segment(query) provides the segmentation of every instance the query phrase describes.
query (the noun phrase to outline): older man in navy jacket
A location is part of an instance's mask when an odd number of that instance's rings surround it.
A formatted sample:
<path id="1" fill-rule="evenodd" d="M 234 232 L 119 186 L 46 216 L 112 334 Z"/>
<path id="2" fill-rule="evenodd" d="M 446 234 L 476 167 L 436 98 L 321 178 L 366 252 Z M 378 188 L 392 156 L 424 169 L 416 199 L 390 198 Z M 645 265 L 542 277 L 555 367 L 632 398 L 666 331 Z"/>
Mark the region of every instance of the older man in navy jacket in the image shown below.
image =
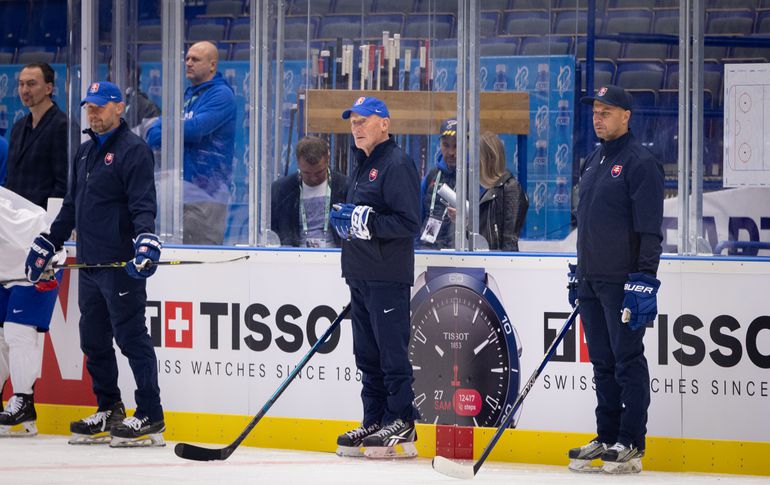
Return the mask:
<path id="1" fill-rule="evenodd" d="M 53 252 L 57 251 L 70 236 L 72 229 L 77 229 L 77 258 L 79 262 L 91 264 L 127 261 L 125 272 L 113 269 L 84 269 L 79 272 L 80 343 L 87 360 L 87 368 L 92 379 L 98 407 L 95 414 L 71 424 L 72 444 L 97 442 L 111 440 L 111 446 L 163 445 L 164 415 L 160 400 L 156 355 L 145 325 L 146 278 L 154 274 L 162 246 L 155 233 L 156 200 L 153 155 L 146 143 L 131 131 L 121 116 L 125 107 L 120 88 L 109 82 L 91 83 L 83 102 L 90 128 L 85 131 L 91 139 L 81 145 L 73 160 L 70 185 L 61 210 L 52 224 L 49 234 L 42 234 L 35 239 L 27 259 L 25 270 L 29 281 L 36 282 L 48 268 Z M 112 338 L 129 361 L 137 387 L 135 394 L 137 408 L 133 417 L 126 417 L 118 382 L 118 370 Z"/>

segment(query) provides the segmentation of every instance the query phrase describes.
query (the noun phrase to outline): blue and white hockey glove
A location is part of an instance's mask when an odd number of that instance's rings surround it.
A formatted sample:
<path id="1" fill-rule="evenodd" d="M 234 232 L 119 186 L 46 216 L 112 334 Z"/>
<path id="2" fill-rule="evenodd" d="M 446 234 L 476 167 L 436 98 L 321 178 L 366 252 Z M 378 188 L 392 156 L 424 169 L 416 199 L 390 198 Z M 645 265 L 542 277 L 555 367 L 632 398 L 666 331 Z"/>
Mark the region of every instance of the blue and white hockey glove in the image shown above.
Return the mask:
<path id="1" fill-rule="evenodd" d="M 28 280 L 33 283 L 37 283 L 41 278 L 44 273 L 48 270 L 56 251 L 54 245 L 47 238 L 49 234 L 40 234 L 34 240 L 30 248 L 25 264 L 25 274 Z"/>
<path id="2" fill-rule="evenodd" d="M 132 277 L 138 279 L 142 279 L 147 278 L 153 275 L 157 269 L 156 263 L 159 261 L 162 247 L 161 243 L 155 234 L 147 233 L 143 233 L 134 238 L 135 258 L 127 263 L 125 268 L 127 273 Z"/>
<path id="3" fill-rule="evenodd" d="M 576 275 L 577 271 L 577 265 L 575 264 L 568 263 L 569 272 L 567 273 L 568 281 L 567 287 L 568 291 L 568 302 L 574 310 L 577 300 L 577 292 L 578 280 Z"/>
<path id="4" fill-rule="evenodd" d="M 644 273 L 632 273 L 624 286 L 625 294 L 621 319 L 624 323 L 628 323 L 629 327 L 633 330 L 646 326 L 647 323 L 655 319 L 657 315 L 657 292 L 661 282 L 651 275 Z"/>
<path id="5" fill-rule="evenodd" d="M 350 239 L 355 238 L 369 240 L 372 236 L 368 227 L 369 217 L 373 211 L 371 207 L 367 206 L 357 206 L 353 204 L 335 204 L 330 213 L 330 220 L 338 235 L 343 239 Z"/>

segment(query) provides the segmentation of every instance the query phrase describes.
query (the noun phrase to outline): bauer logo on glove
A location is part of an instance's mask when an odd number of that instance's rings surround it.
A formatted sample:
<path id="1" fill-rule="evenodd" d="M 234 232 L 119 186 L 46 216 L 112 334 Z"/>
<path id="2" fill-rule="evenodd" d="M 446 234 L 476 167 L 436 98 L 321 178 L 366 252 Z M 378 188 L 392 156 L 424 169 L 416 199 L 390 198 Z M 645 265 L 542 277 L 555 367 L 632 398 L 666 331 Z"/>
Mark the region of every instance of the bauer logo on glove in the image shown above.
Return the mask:
<path id="1" fill-rule="evenodd" d="M 627 323 L 632 330 L 646 326 L 647 323 L 655 319 L 657 315 L 657 292 L 661 282 L 653 276 L 645 273 L 632 273 L 624 286 L 625 295 L 622 307 L 623 307 L 621 319 L 623 323 Z"/>

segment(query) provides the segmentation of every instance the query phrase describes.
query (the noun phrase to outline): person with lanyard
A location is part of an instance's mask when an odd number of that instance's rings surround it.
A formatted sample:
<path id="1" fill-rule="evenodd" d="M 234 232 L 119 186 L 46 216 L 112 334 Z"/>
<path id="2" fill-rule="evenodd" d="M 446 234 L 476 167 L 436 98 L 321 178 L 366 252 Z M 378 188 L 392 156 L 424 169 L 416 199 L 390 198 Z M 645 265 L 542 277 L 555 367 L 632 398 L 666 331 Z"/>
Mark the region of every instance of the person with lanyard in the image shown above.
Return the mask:
<path id="1" fill-rule="evenodd" d="M 332 204 L 344 203 L 348 188 L 347 177 L 343 174 L 329 169 L 330 151 L 327 141 L 317 137 L 307 136 L 299 141 L 296 147 L 298 173 L 279 178 L 271 185 L 271 228 L 279 236 L 282 246 L 323 248 L 328 247 L 340 247 L 340 238 L 330 226 L 329 215 Z"/>
<path id="2" fill-rule="evenodd" d="M 450 213 L 451 209 L 439 195 L 440 185 L 445 185 L 454 190 L 456 178 L 457 119 L 447 119 L 441 125 L 439 133 L 440 137 L 440 150 L 437 154 L 436 166 L 423 178 L 420 189 L 420 193 L 422 204 L 422 227 L 419 240 L 418 247 L 429 249 L 454 248 L 454 221 Z"/>

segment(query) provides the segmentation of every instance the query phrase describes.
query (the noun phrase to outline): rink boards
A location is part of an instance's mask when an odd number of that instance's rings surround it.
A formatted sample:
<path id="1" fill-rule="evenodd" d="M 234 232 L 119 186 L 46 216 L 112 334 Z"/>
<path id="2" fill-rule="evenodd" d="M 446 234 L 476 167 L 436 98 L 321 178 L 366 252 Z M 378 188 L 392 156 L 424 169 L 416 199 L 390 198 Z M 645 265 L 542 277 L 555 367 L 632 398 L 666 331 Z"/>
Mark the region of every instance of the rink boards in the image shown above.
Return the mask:
<path id="1" fill-rule="evenodd" d="M 158 355 L 160 387 L 168 425 L 167 439 L 228 444 L 259 409 L 350 298 L 339 272 L 339 253 L 321 251 L 164 249 L 163 259 L 218 261 L 249 253 L 248 262 L 162 267 L 148 282 L 147 324 Z M 662 260 L 660 271 L 659 317 L 645 335 L 646 354 L 650 368 L 652 404 L 649 411 L 647 469 L 738 473 L 770 475 L 770 420 L 766 419 L 770 398 L 770 314 L 766 298 L 770 274 L 770 261 L 671 258 Z M 252 433 L 246 445 L 333 451 L 335 436 L 361 417 L 360 385 L 353 358 L 350 321 L 343 321 L 340 334 L 316 355 Z M 517 429 L 508 431 L 491 456 L 493 460 L 555 464 L 566 463 L 566 449 L 594 436 L 592 372 L 580 325 L 571 332 L 526 399 Z M 521 376 L 525 381 L 541 360 L 544 351 L 570 311 L 565 290 L 568 255 L 432 254 L 418 254 L 416 275 L 429 266 L 482 267 L 496 280 L 502 302 L 522 341 Z M 67 423 L 95 405 L 78 344 L 77 272 L 65 279 L 46 343 L 43 376 L 36 389 L 41 432 L 67 434 Z M 120 355 L 122 399 L 133 408 L 133 380 L 126 360 Z M 419 429 L 421 456 L 435 454 L 435 427 L 426 424 Z M 494 430 L 476 429 L 474 453 L 478 456 Z"/>

